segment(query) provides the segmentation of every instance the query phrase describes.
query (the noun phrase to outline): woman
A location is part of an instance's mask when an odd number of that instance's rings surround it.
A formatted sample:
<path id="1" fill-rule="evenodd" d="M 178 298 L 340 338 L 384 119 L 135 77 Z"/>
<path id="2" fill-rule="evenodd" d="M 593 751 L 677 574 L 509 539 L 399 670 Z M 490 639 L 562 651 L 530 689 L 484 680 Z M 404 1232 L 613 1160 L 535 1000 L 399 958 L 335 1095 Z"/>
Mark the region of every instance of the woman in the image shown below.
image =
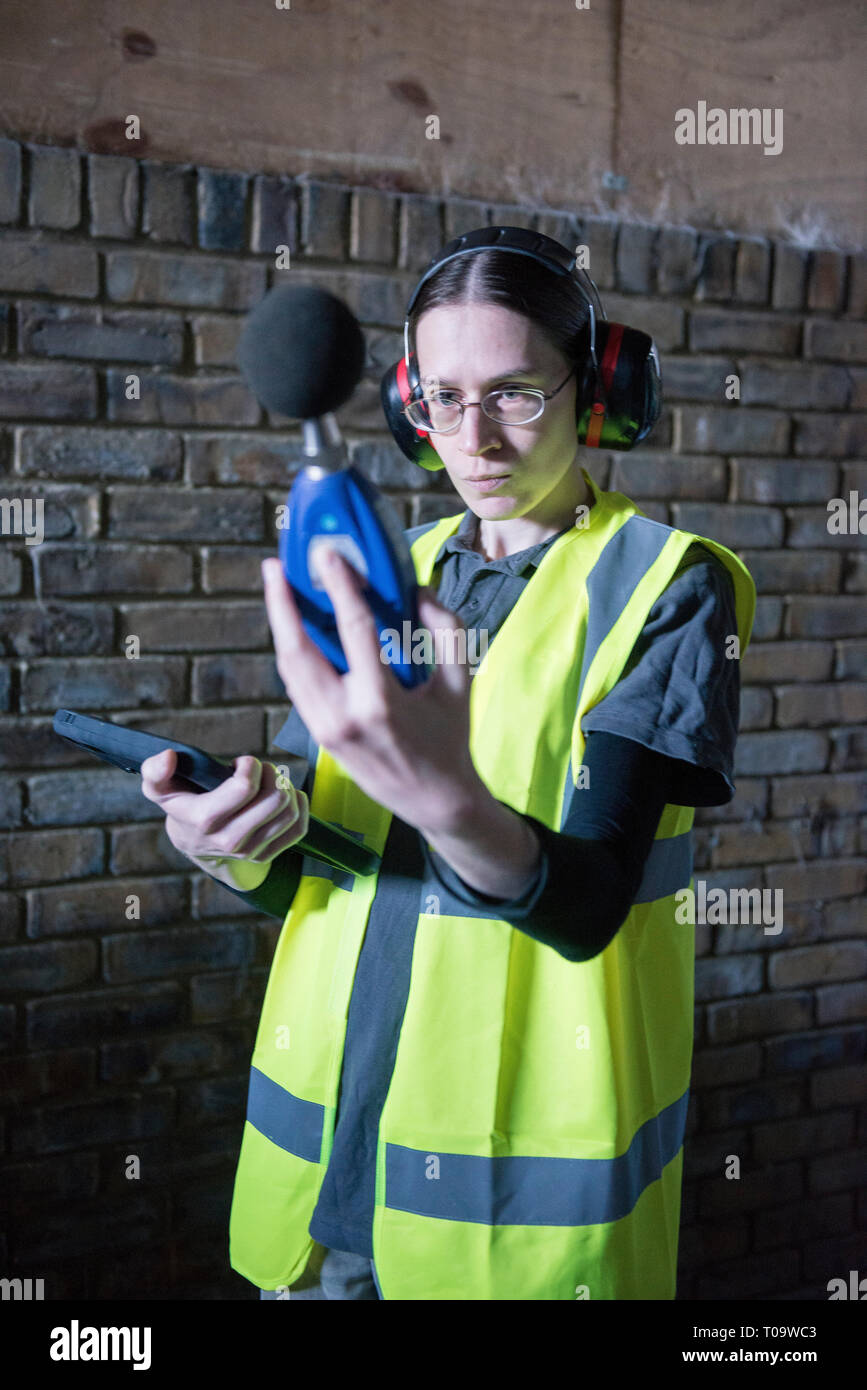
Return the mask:
<path id="1" fill-rule="evenodd" d="M 381 662 L 377 632 L 353 571 L 339 558 L 321 570 L 351 669 L 341 678 L 307 638 L 276 562 L 265 562 L 266 596 L 280 672 L 294 707 L 277 743 L 309 763 L 303 790 L 280 789 L 274 766 L 240 758 L 231 781 L 203 797 L 170 792 L 173 752 L 143 767 L 144 793 L 165 807 L 170 839 L 197 864 L 284 922 L 260 1019 L 232 1216 L 232 1265 L 272 1297 L 445 1299 L 674 1298 L 683 1138 L 691 1061 L 694 952 L 691 929 L 676 924 L 674 894 L 690 883 L 692 808 L 729 801 L 740 688 L 731 635 L 747 645 L 755 592 L 745 567 L 723 546 L 646 520 L 624 496 L 601 492 L 580 462 L 575 419 L 583 408 L 589 308 L 576 285 L 526 257 L 492 249 L 448 260 L 423 286 L 411 316 L 432 444 L 467 510 L 408 532 L 422 593 L 420 619 L 433 633 L 468 625 L 486 632 L 486 658 L 473 675 L 444 641 L 432 680 L 409 692 Z M 352 879 L 304 859 L 268 872 L 276 855 L 306 832 L 308 810 L 352 830 L 384 855 L 378 878 Z"/>

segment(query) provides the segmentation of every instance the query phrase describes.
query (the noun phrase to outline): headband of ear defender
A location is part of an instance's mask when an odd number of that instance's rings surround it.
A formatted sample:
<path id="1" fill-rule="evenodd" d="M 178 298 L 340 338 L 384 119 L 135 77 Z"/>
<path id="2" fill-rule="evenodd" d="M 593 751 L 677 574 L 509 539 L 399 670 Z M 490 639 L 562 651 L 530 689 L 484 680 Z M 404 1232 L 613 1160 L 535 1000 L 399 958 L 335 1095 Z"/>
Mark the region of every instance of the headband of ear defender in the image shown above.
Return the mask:
<path id="1" fill-rule="evenodd" d="M 658 419 L 661 406 L 661 379 L 658 353 L 652 337 L 642 331 L 608 321 L 595 284 L 583 269 L 575 266 L 576 256 L 554 239 L 525 228 L 502 226 L 481 228 L 453 239 L 435 256 L 415 288 L 407 308 L 404 329 L 404 357 L 383 374 L 380 390 L 381 402 L 389 429 L 406 458 L 433 472 L 444 467 L 426 431 L 417 429 L 402 412 L 405 405 L 423 395 L 415 352 L 409 340 L 409 318 L 423 285 L 440 267 L 455 257 L 495 249 L 530 257 L 558 275 L 573 277 L 589 307 L 589 348 L 576 399 L 577 442 L 588 447 L 626 451 L 646 437 Z"/>

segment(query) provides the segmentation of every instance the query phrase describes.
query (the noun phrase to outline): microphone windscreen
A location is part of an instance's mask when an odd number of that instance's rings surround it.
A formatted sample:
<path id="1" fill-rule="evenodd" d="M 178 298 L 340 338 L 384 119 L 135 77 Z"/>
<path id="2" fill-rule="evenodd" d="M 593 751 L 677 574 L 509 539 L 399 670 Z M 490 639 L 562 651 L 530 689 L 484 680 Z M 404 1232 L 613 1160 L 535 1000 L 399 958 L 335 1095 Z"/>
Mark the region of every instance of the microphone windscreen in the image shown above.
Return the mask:
<path id="1" fill-rule="evenodd" d="M 361 326 L 347 305 L 333 294 L 318 287 L 282 285 L 268 292 L 247 318 L 238 349 L 237 363 L 250 389 L 268 410 L 296 419 L 315 419 L 338 409 L 350 397 L 360 379 L 364 367 L 365 345 Z"/>

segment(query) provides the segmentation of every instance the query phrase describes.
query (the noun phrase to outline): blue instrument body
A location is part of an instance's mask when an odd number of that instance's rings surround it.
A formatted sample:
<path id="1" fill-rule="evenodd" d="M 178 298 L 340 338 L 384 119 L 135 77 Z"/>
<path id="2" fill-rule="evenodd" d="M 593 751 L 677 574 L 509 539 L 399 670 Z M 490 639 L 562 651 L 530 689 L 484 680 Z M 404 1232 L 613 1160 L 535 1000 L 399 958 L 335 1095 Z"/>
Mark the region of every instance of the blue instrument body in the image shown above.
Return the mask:
<path id="1" fill-rule="evenodd" d="M 425 662 L 411 660 L 415 636 L 422 628 L 418 612 L 418 586 L 411 554 L 398 518 L 389 501 L 353 466 L 313 477 L 307 467 L 298 476 L 287 498 L 287 515 L 279 536 L 279 553 L 283 571 L 301 615 L 305 631 L 341 675 L 348 670 L 331 602 L 310 561 L 318 544 L 327 541 L 351 563 L 363 580 L 363 596 L 375 615 L 381 643 L 390 642 L 389 652 L 399 658 L 383 660 L 407 689 L 425 683 L 434 669 Z"/>

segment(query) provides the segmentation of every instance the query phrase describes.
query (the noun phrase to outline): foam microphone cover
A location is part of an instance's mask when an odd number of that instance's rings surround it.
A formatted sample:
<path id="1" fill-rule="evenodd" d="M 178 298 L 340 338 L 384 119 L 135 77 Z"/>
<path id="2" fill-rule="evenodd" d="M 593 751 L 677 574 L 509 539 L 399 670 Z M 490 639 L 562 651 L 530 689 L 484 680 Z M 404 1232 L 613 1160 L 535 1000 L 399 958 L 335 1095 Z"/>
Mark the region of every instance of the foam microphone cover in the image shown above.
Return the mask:
<path id="1" fill-rule="evenodd" d="M 366 343 L 359 323 L 345 303 L 329 292 L 317 287 L 284 285 L 269 291 L 247 318 L 240 340 L 237 362 L 250 390 L 269 411 L 297 419 L 315 419 L 338 409 L 351 396 L 363 372 Z"/>

